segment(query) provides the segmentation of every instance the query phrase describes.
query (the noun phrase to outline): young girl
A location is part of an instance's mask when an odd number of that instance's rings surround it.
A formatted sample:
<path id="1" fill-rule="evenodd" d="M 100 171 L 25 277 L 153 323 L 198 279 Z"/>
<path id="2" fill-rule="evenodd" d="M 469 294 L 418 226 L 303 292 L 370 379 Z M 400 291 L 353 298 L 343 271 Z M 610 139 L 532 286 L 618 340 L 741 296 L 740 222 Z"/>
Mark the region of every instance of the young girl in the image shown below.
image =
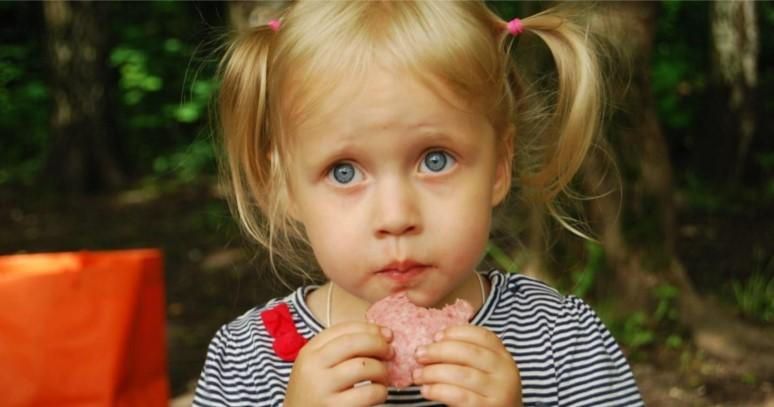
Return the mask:
<path id="1" fill-rule="evenodd" d="M 495 271 L 475 272 L 486 251 L 493 209 L 504 201 L 513 183 L 548 205 L 576 173 L 599 127 L 602 98 L 595 55 L 582 29 L 549 11 L 523 20 L 503 21 L 479 2 L 301 2 L 292 4 L 282 17 L 237 38 L 223 59 L 219 107 L 235 211 L 246 231 L 286 264 L 302 265 L 300 257 L 310 252 L 327 283 L 308 286 L 246 313 L 220 329 L 212 340 L 193 403 L 198 406 L 283 405 L 287 406 L 446 405 L 458 406 L 637 405 L 643 404 L 626 360 L 606 328 L 584 302 L 527 277 Z M 413 372 L 413 385 L 405 389 L 388 388 L 386 362 L 393 357 L 391 330 L 365 322 L 365 312 L 372 303 L 394 293 L 405 293 L 415 305 L 437 308 L 463 298 L 477 310 L 469 325 L 448 328 L 435 342 L 416 351 L 422 367 Z M 508 52 L 509 37 L 536 34 L 548 45 L 558 68 L 555 115 L 530 121 L 531 99 Z"/>

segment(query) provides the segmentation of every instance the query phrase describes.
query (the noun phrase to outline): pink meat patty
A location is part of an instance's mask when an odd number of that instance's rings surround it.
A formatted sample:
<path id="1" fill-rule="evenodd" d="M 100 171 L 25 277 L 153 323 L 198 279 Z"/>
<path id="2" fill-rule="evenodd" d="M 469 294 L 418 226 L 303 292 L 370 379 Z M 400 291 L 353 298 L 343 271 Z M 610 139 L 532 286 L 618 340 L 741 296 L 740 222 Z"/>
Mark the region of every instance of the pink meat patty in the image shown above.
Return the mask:
<path id="1" fill-rule="evenodd" d="M 373 304 L 366 313 L 367 321 L 389 328 L 393 331 L 392 345 L 395 351 L 395 356 L 388 364 L 389 381 L 391 386 L 398 387 L 406 387 L 412 383 L 412 371 L 419 366 L 414 356 L 417 347 L 432 343 L 434 335 L 450 326 L 467 324 L 473 314 L 473 308 L 468 302 L 458 299 L 454 304 L 446 306 L 440 310 L 419 307 L 411 303 L 405 293 L 399 293 L 385 298 Z"/>

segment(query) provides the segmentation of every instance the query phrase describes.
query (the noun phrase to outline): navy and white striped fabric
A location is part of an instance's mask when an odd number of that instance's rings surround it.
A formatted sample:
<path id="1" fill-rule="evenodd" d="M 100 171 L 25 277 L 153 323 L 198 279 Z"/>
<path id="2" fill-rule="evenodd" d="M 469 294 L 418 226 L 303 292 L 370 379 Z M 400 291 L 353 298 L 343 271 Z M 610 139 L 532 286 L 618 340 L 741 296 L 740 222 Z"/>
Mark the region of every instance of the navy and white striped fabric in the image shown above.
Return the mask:
<path id="1" fill-rule="evenodd" d="M 560 295 L 557 291 L 536 280 L 517 274 L 507 274 L 494 270 L 485 274 L 493 286 L 490 295 L 471 323 L 485 327 L 497 334 L 511 353 L 520 373 L 524 406 L 643 406 L 639 392 L 627 362 L 613 338 L 590 307 L 577 297 Z M 264 307 L 252 309 L 218 331 L 210 344 L 204 367 L 195 392 L 194 406 L 276 406 L 282 404 L 292 365 L 279 359 L 272 350 L 272 339 L 265 330 L 260 319 L 260 312 L 280 301 L 287 301 L 298 331 L 308 339 L 324 329 L 311 313 L 304 299 L 315 286 L 304 286 L 284 298 L 271 300 Z M 439 404 L 423 400 L 416 386 L 403 389 L 390 389 L 386 405 L 434 406 Z"/>

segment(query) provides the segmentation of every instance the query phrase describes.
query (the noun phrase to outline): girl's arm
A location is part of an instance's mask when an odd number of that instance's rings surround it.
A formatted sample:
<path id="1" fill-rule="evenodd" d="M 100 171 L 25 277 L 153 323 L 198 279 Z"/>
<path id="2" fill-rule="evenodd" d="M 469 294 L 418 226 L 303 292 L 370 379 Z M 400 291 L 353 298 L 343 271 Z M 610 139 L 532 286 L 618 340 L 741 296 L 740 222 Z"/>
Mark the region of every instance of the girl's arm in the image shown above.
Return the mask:
<path id="1" fill-rule="evenodd" d="M 626 359 L 612 336 L 593 310 L 578 297 L 569 296 L 564 299 L 562 314 L 558 316 L 552 337 L 552 347 L 556 360 L 559 391 L 559 403 L 563 406 L 642 406 L 643 402 Z"/>

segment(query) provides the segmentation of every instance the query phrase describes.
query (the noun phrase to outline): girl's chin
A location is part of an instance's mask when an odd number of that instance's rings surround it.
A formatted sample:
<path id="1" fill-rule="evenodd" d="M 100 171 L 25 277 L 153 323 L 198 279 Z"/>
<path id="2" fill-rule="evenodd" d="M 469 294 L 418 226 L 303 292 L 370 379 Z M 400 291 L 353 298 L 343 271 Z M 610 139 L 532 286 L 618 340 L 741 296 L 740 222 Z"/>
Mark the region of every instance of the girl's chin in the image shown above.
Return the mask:
<path id="1" fill-rule="evenodd" d="M 426 307 L 431 306 L 434 302 L 430 296 L 422 289 L 417 287 L 391 287 L 386 289 L 381 289 L 364 298 L 371 304 L 372 304 L 387 297 L 401 294 L 405 294 L 414 305 Z"/>
<path id="2" fill-rule="evenodd" d="M 434 308 L 438 305 L 442 306 L 445 304 L 438 304 L 443 301 L 445 296 L 441 291 L 444 287 L 440 286 L 438 282 L 422 281 L 417 281 L 406 284 L 396 284 L 393 282 L 382 278 L 374 290 L 367 295 L 362 297 L 371 303 L 373 303 L 389 296 L 404 293 L 413 304 L 419 306 L 427 308 Z"/>
<path id="3" fill-rule="evenodd" d="M 411 303 L 417 306 L 428 308 L 437 308 L 441 300 L 441 296 L 437 292 L 419 289 L 409 289 L 405 291 L 405 292 Z M 441 306 L 444 304 L 440 304 Z"/>

